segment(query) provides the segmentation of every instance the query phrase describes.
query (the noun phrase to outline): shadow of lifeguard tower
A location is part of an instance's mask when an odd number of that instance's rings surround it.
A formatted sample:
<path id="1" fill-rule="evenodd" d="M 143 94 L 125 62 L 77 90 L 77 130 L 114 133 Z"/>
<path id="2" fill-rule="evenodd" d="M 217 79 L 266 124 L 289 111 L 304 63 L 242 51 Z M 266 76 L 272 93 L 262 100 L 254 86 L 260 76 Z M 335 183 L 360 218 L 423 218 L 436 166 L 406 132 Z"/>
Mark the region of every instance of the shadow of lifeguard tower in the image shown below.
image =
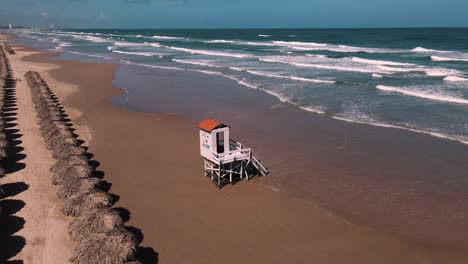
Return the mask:
<path id="1" fill-rule="evenodd" d="M 255 176 L 263 176 L 269 173 L 267 168 L 260 160 L 257 155 L 253 152 L 251 148 L 246 148 L 240 143 L 230 138 L 230 127 L 215 120 L 207 119 L 198 125 L 200 132 L 200 152 L 202 157 L 204 157 L 204 164 L 205 176 L 210 177 L 213 182 L 221 188 L 226 184 L 243 180 L 245 178 L 249 179 Z"/>

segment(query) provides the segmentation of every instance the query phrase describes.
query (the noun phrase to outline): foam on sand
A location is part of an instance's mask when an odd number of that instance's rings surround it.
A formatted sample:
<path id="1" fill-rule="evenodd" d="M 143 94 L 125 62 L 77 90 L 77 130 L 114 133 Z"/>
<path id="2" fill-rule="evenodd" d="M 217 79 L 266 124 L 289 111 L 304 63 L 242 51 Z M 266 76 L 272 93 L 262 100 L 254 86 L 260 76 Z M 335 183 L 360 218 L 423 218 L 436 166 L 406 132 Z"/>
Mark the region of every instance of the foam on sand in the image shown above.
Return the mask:
<path id="1" fill-rule="evenodd" d="M 368 121 L 354 120 L 356 119 L 343 117 L 336 116 L 332 116 L 332 118 L 338 120 L 347 122 L 352 123 L 362 124 L 369 125 L 377 127 L 389 128 L 398 129 L 409 131 L 416 133 L 424 134 L 443 139 L 446 139 L 459 142 L 468 145 L 468 141 L 465 139 L 452 136 L 441 133 L 419 129 L 411 128 L 384 123 L 372 120 Z"/>
<path id="2" fill-rule="evenodd" d="M 379 90 L 387 92 L 394 92 L 402 94 L 409 96 L 437 101 L 462 104 L 468 104 L 468 99 L 461 98 L 443 94 L 430 91 L 422 90 L 417 88 L 397 87 L 378 85 L 376 88 Z"/>

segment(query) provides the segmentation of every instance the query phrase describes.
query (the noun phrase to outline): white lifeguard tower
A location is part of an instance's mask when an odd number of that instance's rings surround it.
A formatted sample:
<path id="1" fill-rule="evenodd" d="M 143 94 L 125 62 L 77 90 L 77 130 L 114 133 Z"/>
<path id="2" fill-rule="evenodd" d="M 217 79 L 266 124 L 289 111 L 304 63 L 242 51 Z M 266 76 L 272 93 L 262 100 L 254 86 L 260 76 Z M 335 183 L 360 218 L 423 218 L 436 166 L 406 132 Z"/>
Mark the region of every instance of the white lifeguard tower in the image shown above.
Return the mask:
<path id="1" fill-rule="evenodd" d="M 233 183 L 241 180 L 245 177 L 248 179 L 253 176 L 260 175 L 264 176 L 269 173 L 268 169 L 261 162 L 257 155 L 253 152 L 251 148 L 246 148 L 240 143 L 230 138 L 230 127 L 215 120 L 207 119 L 198 125 L 200 132 L 200 152 L 202 157 L 204 157 L 205 176 L 210 177 L 220 188 L 228 183 Z"/>

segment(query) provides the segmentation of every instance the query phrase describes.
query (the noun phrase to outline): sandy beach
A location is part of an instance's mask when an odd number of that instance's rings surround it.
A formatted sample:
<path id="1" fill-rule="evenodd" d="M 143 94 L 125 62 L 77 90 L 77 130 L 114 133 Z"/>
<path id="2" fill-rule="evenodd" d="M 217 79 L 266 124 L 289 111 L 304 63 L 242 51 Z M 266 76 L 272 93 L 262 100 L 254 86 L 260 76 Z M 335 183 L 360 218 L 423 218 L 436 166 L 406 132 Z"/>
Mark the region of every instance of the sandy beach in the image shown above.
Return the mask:
<path id="1" fill-rule="evenodd" d="M 199 156 L 198 135 L 195 122 L 176 115 L 162 115 L 133 112 L 109 103 L 112 97 L 125 91 L 113 86 L 117 64 L 53 60 L 55 54 L 40 52 L 14 45 L 17 55 L 9 56 L 15 75 L 21 78 L 28 69 L 38 71 L 49 84 L 62 102 L 81 136 L 89 145 L 89 152 L 93 154 L 93 160 L 99 162 L 98 170 L 102 172 L 104 179 L 112 184 L 111 192 L 119 196 L 119 200 L 115 206 L 127 209 L 130 213 L 128 224 L 140 230 L 144 237 L 142 244 L 145 263 L 466 263 L 468 259 L 466 251 L 454 248 L 434 246 L 401 238 L 382 231 L 349 223 L 301 199 L 270 190 L 259 184 L 264 179 L 258 178 L 219 190 L 203 177 L 202 160 Z M 1 184 L 23 181 L 28 185 L 28 189 L 12 198 L 24 201 L 25 205 L 16 215 L 25 219 L 25 226 L 15 234 L 26 239 L 26 246 L 11 260 L 20 259 L 27 263 L 66 263 L 74 244 L 68 238 L 66 227 L 69 220 L 57 213 L 55 209 L 58 205 L 54 189 L 47 179 L 52 174 L 48 171 L 53 161 L 41 140 L 34 113 L 29 90 L 23 80 L 16 85 L 18 101 L 18 127 L 23 148 L 25 168 L 1 178 Z"/>
<path id="2" fill-rule="evenodd" d="M 14 146 L 10 158 L 7 162 L 9 167 L 6 177 L 0 179 L 0 183 L 4 189 L 8 185 L 13 194 L 2 201 L 2 205 L 13 203 L 16 212 L 11 220 L 5 224 L 17 232 L 13 235 L 19 239 L 6 239 L 3 243 L 2 250 L 7 256 L 11 256 L 10 261 L 21 260 L 25 263 L 67 263 L 75 244 L 67 238 L 67 227 L 69 220 L 58 211 L 59 202 L 55 194 L 55 189 L 50 183 L 50 178 L 52 174 L 49 170 L 54 162 L 41 136 L 37 122 L 36 111 L 32 102 L 29 89 L 22 75 L 32 68 L 42 71 L 46 71 L 58 67 L 53 65 L 44 63 L 33 65 L 23 62 L 21 58 L 35 53 L 30 50 L 18 50 L 18 55 L 8 56 L 15 77 L 20 79 L 13 88 L 16 92 L 13 106 L 14 112 L 11 116 L 13 124 L 10 128 L 10 136 L 14 141 Z M 3 35 L 0 41 L 6 40 Z"/>

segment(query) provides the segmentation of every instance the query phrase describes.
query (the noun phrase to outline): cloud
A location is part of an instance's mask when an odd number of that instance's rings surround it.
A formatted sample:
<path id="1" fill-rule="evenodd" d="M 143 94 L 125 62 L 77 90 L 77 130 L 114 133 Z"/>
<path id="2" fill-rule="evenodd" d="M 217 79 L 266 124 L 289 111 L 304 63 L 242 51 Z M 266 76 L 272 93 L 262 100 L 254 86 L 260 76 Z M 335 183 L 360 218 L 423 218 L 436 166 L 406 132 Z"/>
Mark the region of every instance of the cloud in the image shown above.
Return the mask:
<path id="1" fill-rule="evenodd" d="M 48 18 L 49 16 L 48 12 L 45 12 L 45 11 L 41 13 L 41 16 L 44 18 Z"/>
<path id="2" fill-rule="evenodd" d="M 104 20 L 110 18 L 103 13 L 104 12 L 100 12 L 98 16 L 99 19 Z"/>

